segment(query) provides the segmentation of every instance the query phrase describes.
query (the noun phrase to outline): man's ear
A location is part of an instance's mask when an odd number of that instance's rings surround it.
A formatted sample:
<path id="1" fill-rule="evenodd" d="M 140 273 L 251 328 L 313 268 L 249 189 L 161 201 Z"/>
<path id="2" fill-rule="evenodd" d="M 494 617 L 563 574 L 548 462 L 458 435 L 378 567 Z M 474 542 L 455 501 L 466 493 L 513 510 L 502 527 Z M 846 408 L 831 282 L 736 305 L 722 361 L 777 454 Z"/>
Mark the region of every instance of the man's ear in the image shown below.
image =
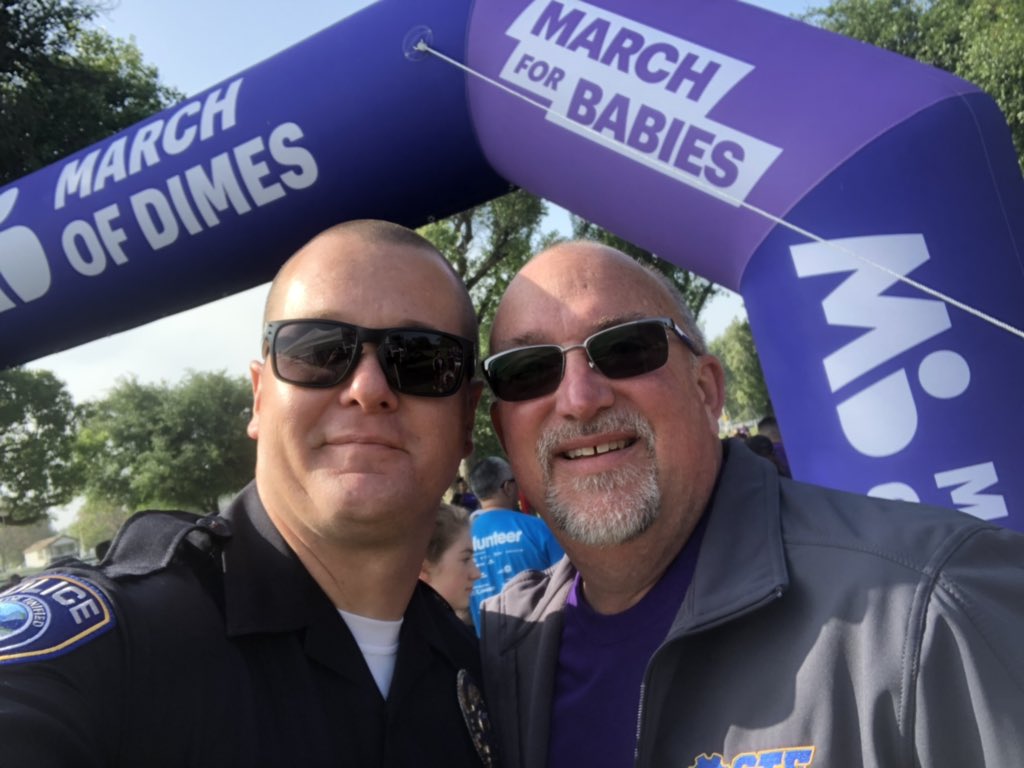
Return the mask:
<path id="1" fill-rule="evenodd" d="M 259 417 L 261 401 L 261 388 L 263 376 L 263 369 L 264 363 L 254 360 L 249 363 L 249 369 L 252 386 L 253 396 L 253 401 L 251 417 L 247 427 L 247 433 L 249 437 L 255 440 L 258 438 L 259 429 Z"/>
<path id="2" fill-rule="evenodd" d="M 717 435 L 719 419 L 724 407 L 725 379 L 723 366 L 716 356 L 706 354 L 697 358 L 697 385 L 702 395 L 704 407 L 707 413 L 712 432 Z"/>

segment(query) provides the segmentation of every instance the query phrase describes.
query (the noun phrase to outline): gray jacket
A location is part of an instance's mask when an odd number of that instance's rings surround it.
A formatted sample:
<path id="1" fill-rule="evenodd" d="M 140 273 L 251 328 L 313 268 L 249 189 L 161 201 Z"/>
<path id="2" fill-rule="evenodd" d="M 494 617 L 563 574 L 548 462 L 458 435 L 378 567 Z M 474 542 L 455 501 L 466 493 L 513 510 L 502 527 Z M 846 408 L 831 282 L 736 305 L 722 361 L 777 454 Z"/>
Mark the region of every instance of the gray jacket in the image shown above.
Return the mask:
<path id="1" fill-rule="evenodd" d="M 1021 765 L 1024 758 L 1024 536 L 956 512 L 852 495 L 778 478 L 775 468 L 738 443 L 730 443 L 693 578 L 668 636 L 648 664 L 641 696 L 637 765 L 680 768 L 920 766 Z M 561 611 L 575 572 L 566 558 L 548 571 L 524 573 L 484 606 L 482 637 L 487 695 L 507 767 L 540 768 L 546 761 L 553 683 L 561 632 Z"/>

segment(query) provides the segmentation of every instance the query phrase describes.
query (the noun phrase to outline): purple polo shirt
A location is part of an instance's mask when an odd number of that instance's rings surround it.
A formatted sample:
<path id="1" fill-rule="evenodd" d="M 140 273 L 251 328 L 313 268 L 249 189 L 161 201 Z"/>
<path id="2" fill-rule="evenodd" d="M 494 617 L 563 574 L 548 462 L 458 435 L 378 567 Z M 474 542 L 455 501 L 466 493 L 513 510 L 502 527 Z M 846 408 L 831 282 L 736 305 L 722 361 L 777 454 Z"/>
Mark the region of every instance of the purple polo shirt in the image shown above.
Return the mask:
<path id="1" fill-rule="evenodd" d="M 664 639 L 678 611 L 693 574 L 705 526 L 706 514 L 700 521 L 686 544 L 654 587 L 635 605 L 620 613 L 605 616 L 593 610 L 584 598 L 578 573 L 567 599 L 554 690 L 548 768 L 574 768 L 578 766 L 620 768 L 634 764 L 640 690 L 647 662 Z"/>

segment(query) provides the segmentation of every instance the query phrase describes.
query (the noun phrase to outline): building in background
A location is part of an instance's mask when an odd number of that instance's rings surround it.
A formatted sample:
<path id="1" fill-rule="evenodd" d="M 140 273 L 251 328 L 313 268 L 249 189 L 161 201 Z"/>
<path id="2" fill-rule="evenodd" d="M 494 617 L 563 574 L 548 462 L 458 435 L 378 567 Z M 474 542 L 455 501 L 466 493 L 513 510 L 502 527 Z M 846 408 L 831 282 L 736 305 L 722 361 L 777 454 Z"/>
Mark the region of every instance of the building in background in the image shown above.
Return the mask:
<path id="1" fill-rule="evenodd" d="M 23 550 L 25 567 L 30 568 L 43 568 L 59 558 L 70 556 L 79 556 L 79 545 L 77 539 L 64 535 L 56 535 L 36 542 Z"/>

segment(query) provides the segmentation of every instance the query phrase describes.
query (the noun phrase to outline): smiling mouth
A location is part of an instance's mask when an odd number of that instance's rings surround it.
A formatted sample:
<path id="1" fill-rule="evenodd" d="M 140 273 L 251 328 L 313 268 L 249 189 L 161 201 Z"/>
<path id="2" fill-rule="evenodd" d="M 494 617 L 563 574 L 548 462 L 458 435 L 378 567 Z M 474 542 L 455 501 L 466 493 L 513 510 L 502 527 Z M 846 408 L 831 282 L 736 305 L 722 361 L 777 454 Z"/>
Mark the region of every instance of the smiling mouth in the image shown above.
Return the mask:
<path id="1" fill-rule="evenodd" d="M 637 440 L 635 439 L 624 439 L 596 445 L 572 449 L 563 453 L 563 457 L 572 460 L 600 455 L 611 452 L 621 450 L 634 444 Z"/>

